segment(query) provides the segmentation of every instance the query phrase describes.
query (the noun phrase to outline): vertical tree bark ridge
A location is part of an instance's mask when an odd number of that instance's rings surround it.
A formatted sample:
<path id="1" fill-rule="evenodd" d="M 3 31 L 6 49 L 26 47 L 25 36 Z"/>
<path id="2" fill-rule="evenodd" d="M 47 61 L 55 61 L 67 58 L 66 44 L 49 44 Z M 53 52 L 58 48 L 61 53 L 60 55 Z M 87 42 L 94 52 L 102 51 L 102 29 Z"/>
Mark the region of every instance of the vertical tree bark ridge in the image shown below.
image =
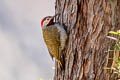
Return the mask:
<path id="1" fill-rule="evenodd" d="M 116 21 L 115 19 L 116 24 L 115 22 L 115 27 L 118 27 L 115 29 L 120 30 L 120 0 L 117 0 L 117 6 L 114 8 L 116 8 L 115 11 L 115 15 L 116 13 L 115 17 Z"/>
<path id="2" fill-rule="evenodd" d="M 64 24 L 68 34 L 68 38 L 67 45 L 64 52 L 62 53 L 65 53 L 65 68 L 64 70 L 60 70 L 56 64 L 55 76 L 54 80 L 109 80 L 108 73 L 108 75 L 106 75 L 107 71 L 104 69 L 103 69 L 106 64 L 107 58 L 106 58 L 108 54 L 104 51 L 107 51 L 108 49 L 108 44 L 110 43 L 108 39 L 106 37 L 108 33 L 108 31 L 112 29 L 112 18 L 111 13 L 110 0 L 56 0 L 56 13 L 61 13 L 61 16 L 56 19 L 62 23 L 60 24 Z"/>

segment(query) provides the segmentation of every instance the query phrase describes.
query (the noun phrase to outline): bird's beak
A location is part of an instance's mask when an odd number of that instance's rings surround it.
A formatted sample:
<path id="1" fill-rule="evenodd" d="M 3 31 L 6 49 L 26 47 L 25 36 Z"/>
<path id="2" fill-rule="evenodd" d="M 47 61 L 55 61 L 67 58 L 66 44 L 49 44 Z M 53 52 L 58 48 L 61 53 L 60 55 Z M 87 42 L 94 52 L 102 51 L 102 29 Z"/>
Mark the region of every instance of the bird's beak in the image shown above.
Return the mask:
<path id="1" fill-rule="evenodd" d="M 53 19 L 57 16 L 61 14 L 59 13 L 58 13 L 54 15 L 53 18 Z"/>

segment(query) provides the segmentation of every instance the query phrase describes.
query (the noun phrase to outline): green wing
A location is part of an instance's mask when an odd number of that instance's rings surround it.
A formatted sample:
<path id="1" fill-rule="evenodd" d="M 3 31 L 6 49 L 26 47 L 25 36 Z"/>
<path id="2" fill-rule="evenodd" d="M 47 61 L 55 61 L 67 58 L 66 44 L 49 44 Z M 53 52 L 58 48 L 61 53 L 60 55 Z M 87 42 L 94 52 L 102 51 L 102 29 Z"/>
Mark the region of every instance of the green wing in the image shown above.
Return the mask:
<path id="1" fill-rule="evenodd" d="M 50 55 L 53 59 L 54 56 L 56 59 L 59 59 L 59 50 L 60 42 L 59 33 L 57 27 L 55 27 L 52 25 L 53 26 L 49 26 L 45 29 L 43 29 L 43 34 L 44 40 L 48 48 L 48 50 L 50 54 Z"/>

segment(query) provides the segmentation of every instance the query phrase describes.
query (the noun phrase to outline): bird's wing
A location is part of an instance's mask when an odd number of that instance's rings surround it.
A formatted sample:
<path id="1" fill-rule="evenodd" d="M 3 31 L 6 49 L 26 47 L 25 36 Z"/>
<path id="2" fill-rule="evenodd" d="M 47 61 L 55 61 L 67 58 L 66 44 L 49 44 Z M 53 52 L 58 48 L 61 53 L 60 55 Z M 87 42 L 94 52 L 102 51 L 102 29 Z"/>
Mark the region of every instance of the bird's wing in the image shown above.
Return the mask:
<path id="1" fill-rule="evenodd" d="M 44 28 L 43 31 L 44 36 L 43 34 L 44 40 L 47 46 L 49 51 L 52 58 L 55 57 L 57 60 L 59 56 L 59 50 L 60 42 L 59 33 L 57 27 L 53 27 L 53 24 L 52 26 L 48 26 L 45 30 Z"/>
<path id="2" fill-rule="evenodd" d="M 49 49 L 48 50 L 48 51 L 53 61 L 53 56 Z"/>

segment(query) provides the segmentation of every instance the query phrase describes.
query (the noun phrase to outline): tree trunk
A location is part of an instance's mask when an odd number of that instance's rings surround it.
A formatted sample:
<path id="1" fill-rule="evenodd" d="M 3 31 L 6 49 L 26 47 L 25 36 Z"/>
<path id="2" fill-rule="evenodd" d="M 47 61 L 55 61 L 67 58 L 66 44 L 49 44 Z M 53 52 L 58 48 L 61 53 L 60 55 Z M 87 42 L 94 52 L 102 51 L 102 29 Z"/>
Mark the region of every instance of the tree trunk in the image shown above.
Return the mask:
<path id="1" fill-rule="evenodd" d="M 120 28 L 120 0 L 56 0 L 56 4 L 55 9 L 56 9 L 56 13 L 61 13 L 61 15 L 56 19 L 62 24 L 64 24 L 66 30 L 68 35 L 68 39 L 65 50 L 63 52 L 65 64 L 64 68 L 60 69 L 56 63 L 55 75 L 54 80 L 110 80 L 110 76 L 113 75 L 105 69 L 103 68 L 108 65 L 109 62 L 113 62 L 111 61 L 107 61 L 109 60 L 108 57 L 109 56 L 108 49 L 112 47 L 114 43 L 110 43 L 112 42 L 107 38 L 105 37 L 107 36 L 109 31 L 112 30 L 114 30 Z"/>

